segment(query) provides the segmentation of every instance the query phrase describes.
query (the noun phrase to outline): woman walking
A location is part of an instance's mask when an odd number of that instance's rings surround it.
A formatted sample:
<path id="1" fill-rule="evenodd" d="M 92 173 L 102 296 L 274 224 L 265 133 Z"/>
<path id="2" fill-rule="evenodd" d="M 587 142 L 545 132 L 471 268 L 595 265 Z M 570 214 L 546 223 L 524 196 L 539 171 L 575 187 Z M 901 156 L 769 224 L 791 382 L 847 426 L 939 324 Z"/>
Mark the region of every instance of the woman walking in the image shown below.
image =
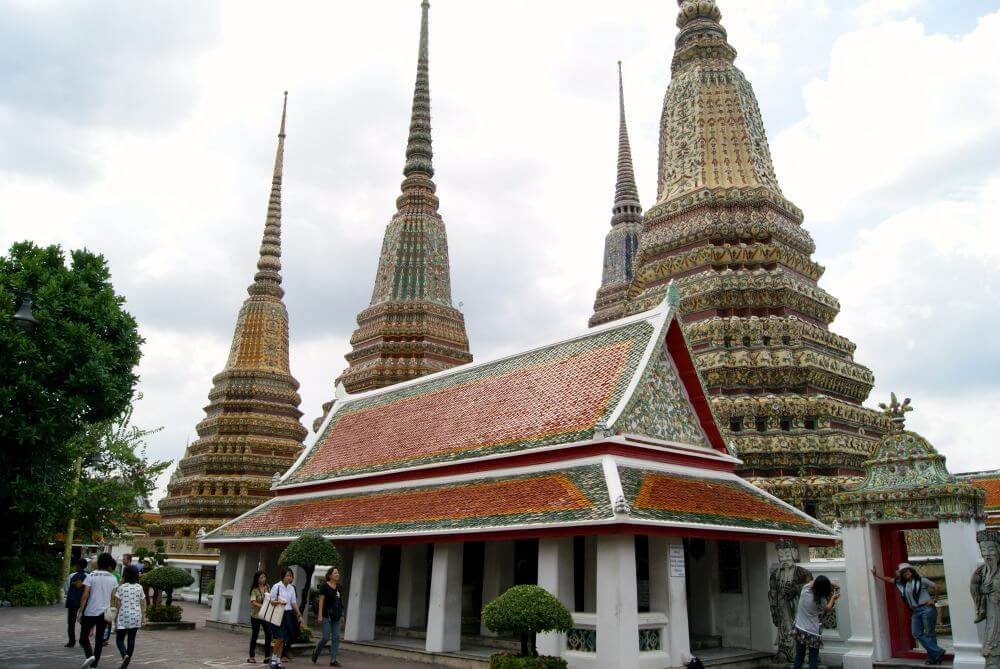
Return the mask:
<path id="1" fill-rule="evenodd" d="M 123 581 L 116 589 L 112 596 L 118 606 L 116 634 L 116 645 L 123 659 L 120 669 L 126 669 L 134 655 L 136 636 L 139 628 L 145 625 L 145 618 L 144 595 L 142 587 L 139 583 L 139 572 L 137 566 L 129 565 L 124 568 L 122 577 Z"/>
<path id="2" fill-rule="evenodd" d="M 822 619 L 833 610 L 840 593 L 826 576 L 820 575 L 803 586 L 800 593 L 797 611 L 791 635 L 795 643 L 795 655 L 793 669 L 802 669 L 806 654 L 808 651 L 809 669 L 818 669 L 819 651 L 823 646 L 821 634 Z"/>
<path id="3" fill-rule="evenodd" d="M 335 567 L 331 567 L 326 574 L 326 579 L 320 590 L 318 605 L 319 616 L 318 621 L 322 628 L 322 638 L 317 644 L 312 655 L 312 662 L 316 663 L 320 652 L 328 641 L 331 643 L 330 658 L 330 666 L 337 667 L 341 666 L 337 659 L 340 640 L 340 622 L 343 615 L 345 602 L 342 596 L 343 592 L 339 585 L 340 575 L 339 570 Z"/>
<path id="4" fill-rule="evenodd" d="M 871 572 L 874 578 L 896 586 L 911 612 L 911 633 L 926 651 L 928 656 L 924 664 L 933 665 L 940 664 L 946 652 L 936 642 L 937 609 L 935 605 L 938 598 L 938 589 L 934 582 L 921 576 L 909 563 L 902 563 L 898 565 L 896 579 L 879 575 L 874 567 Z"/>
<path id="5" fill-rule="evenodd" d="M 272 647 L 272 638 L 271 625 L 257 617 L 261 607 L 268 595 L 268 589 L 266 575 L 264 571 L 259 571 L 254 575 L 253 584 L 250 591 L 251 621 L 252 630 L 249 649 L 248 663 L 256 663 L 255 654 L 260 631 L 263 627 L 265 642 L 265 650 Z M 266 659 L 267 650 L 263 653 Z"/>
<path id="6" fill-rule="evenodd" d="M 284 610 L 281 624 L 276 626 L 275 633 L 275 639 L 270 666 L 279 669 L 283 669 L 284 666 L 281 661 L 282 652 L 286 644 L 290 646 L 296 639 L 303 619 L 298 607 L 296 591 L 292 584 L 294 577 L 293 570 L 285 566 L 281 573 L 281 581 L 273 585 L 268 595 L 268 599 L 278 605 L 284 605 Z"/>

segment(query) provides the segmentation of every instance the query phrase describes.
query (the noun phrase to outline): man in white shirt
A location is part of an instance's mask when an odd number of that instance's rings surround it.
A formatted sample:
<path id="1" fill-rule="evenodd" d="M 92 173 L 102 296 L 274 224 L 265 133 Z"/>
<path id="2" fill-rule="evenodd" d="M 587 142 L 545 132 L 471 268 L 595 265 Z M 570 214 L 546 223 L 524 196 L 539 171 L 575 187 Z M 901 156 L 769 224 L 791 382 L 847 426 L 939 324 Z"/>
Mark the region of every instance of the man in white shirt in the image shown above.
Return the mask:
<path id="1" fill-rule="evenodd" d="M 109 553 L 102 553 L 97 560 L 97 570 L 90 573 L 84 581 L 84 590 L 80 603 L 79 617 L 81 622 L 80 643 L 87 658 L 81 668 L 96 667 L 100 660 L 105 630 L 107 623 L 104 618 L 104 612 L 110 605 L 112 593 L 117 586 L 117 580 L 110 572 L 114 569 L 115 561 Z M 95 628 L 96 649 L 90 645 L 90 631 Z"/>

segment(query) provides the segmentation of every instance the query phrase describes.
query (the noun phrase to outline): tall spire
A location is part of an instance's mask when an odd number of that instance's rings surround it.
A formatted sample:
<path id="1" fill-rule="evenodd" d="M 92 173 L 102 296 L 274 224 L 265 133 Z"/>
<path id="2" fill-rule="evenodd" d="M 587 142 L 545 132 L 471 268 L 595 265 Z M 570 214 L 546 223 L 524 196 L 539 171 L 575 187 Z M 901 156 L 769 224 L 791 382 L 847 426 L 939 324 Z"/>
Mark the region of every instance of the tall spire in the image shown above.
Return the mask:
<path id="1" fill-rule="evenodd" d="M 423 172 L 432 178 L 434 173 L 432 161 L 433 156 L 431 131 L 428 44 L 428 16 L 429 4 L 428 0 L 423 0 L 421 4 L 422 12 L 416 77 L 413 96 L 409 134 L 406 150 L 406 161 L 403 171 L 404 176 L 408 176 L 414 172 Z"/>
<path id="2" fill-rule="evenodd" d="M 636 185 L 626 121 L 623 86 L 622 63 L 618 60 L 619 106 L 619 136 L 616 185 L 611 223 L 612 229 L 606 236 L 604 252 L 602 280 L 594 305 L 594 312 L 589 321 L 591 326 L 619 319 L 623 314 L 628 289 L 632 280 L 633 264 L 642 229 L 642 209 Z"/>
<path id="3" fill-rule="evenodd" d="M 287 101 L 287 92 L 285 90 L 270 194 L 264 230 L 254 282 L 247 289 L 250 295 L 270 294 L 279 298 L 283 297 L 280 255 L 281 257 L 281 190 L 283 174 L 283 163 Z"/>
<path id="4" fill-rule="evenodd" d="M 165 537 L 168 556 L 179 557 L 203 552 L 195 539 L 199 528 L 211 529 L 270 498 L 271 476 L 290 467 L 301 452 L 307 432 L 300 422 L 298 383 L 289 370 L 288 313 L 284 304 L 280 270 L 281 194 L 287 99 L 285 95 L 264 230 L 254 279 L 238 315 L 229 354 L 224 369 L 214 377 L 204 418 L 197 426 L 198 439 L 188 445 L 168 486 L 168 495 L 158 503 L 164 520 L 154 533 Z"/>
<path id="5" fill-rule="evenodd" d="M 401 193 L 396 200 L 397 211 L 386 228 L 370 305 L 357 315 L 358 328 L 351 337 L 352 351 L 345 356 L 350 365 L 338 379 L 352 393 L 378 388 L 472 361 L 463 316 L 452 304 L 449 257 L 445 224 L 438 211 L 439 203 L 433 178 L 431 135 L 428 42 L 428 1 L 423 0 L 415 86 Z"/>
<path id="6" fill-rule="evenodd" d="M 626 120 L 623 86 L 622 63 L 618 60 L 619 90 L 619 139 L 616 188 L 614 200 L 612 226 L 624 222 L 641 222 L 641 206 L 635 179 L 634 171 Z"/>

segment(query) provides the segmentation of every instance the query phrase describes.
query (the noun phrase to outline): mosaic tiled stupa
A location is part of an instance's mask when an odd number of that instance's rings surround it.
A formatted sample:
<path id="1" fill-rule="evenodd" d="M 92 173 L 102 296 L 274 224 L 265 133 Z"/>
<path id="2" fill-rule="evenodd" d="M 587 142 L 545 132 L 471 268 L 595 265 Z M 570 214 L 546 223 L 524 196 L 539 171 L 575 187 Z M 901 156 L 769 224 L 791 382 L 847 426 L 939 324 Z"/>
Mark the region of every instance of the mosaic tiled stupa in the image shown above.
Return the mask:
<path id="1" fill-rule="evenodd" d="M 382 387 L 471 362 L 463 315 L 452 303 L 447 237 L 444 222 L 438 211 L 439 203 L 433 178 L 428 61 L 428 1 L 423 4 L 417 71 L 401 193 L 396 202 L 397 211 L 386 228 L 370 305 L 357 315 L 358 326 L 351 338 L 352 350 L 346 357 L 350 365 L 338 379 L 351 394 Z"/>
<path id="2" fill-rule="evenodd" d="M 619 61 L 619 139 L 617 169 L 617 177 L 611 223 L 612 228 L 606 235 L 603 262 L 602 283 L 595 300 L 594 313 L 589 321 L 591 326 L 617 319 L 623 315 L 628 289 L 632 281 L 634 260 L 642 229 L 642 209 L 636 184 L 626 121 L 621 66 Z"/>
<path id="3" fill-rule="evenodd" d="M 713 408 L 743 464 L 740 473 L 765 489 L 822 517 L 831 517 L 830 494 L 857 480 L 887 424 L 881 414 L 862 406 L 873 385 L 873 373 L 853 360 L 855 344 L 828 329 L 840 309 L 839 301 L 817 285 L 824 269 L 811 258 L 816 246 L 802 225 L 803 213 L 783 195 L 774 170 L 759 108 L 750 83 L 734 65 L 736 54 L 721 23 L 721 13 L 714 0 L 679 0 L 678 35 L 661 120 L 657 200 L 646 213 L 625 312 L 638 313 L 660 302 L 671 278 L 676 280 L 682 296 L 680 311 L 704 381 L 713 398 Z"/>
<path id="4" fill-rule="evenodd" d="M 168 495 L 158 503 L 163 518 L 154 535 L 165 537 L 167 552 L 172 558 L 204 552 L 195 538 L 200 527 L 210 530 L 269 499 L 273 474 L 285 472 L 300 455 L 307 432 L 300 422 L 298 383 L 289 371 L 288 316 L 283 300 L 280 254 L 282 168 L 285 131 L 285 112 L 283 108 L 270 197 L 256 273 L 238 317 L 226 368 L 214 377 L 205 417 L 197 426 L 198 439 L 189 445 L 168 486 Z"/>

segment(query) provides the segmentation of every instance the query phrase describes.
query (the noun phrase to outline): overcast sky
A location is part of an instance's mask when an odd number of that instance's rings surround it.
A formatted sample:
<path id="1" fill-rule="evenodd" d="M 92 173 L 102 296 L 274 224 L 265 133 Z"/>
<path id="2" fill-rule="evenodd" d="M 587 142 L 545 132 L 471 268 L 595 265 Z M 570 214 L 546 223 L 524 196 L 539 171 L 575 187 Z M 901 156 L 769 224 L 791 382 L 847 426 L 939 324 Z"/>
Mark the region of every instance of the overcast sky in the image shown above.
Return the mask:
<path id="1" fill-rule="evenodd" d="M 383 230 L 396 207 L 412 93 L 419 20 L 418 0 L 347 2 L 80 2 L 8 0 L 0 4 L 0 248 L 23 238 L 104 253 L 145 339 L 137 423 L 165 428 L 149 445 L 154 458 L 179 459 L 203 412 L 212 378 L 224 365 L 235 318 L 253 274 L 264 221 L 282 92 L 289 91 L 284 191 L 283 264 L 291 326 L 291 369 L 300 382 L 307 428 L 333 392 L 357 312 L 368 304 Z M 857 359 L 876 373 L 871 407 L 895 390 L 914 399 L 909 425 L 932 440 L 957 472 L 1000 467 L 1000 301 L 1000 0 L 718 0 L 740 67 L 755 84 L 783 191 L 802 208 L 826 272 L 820 284 L 840 300 L 843 309 L 831 328 L 858 343 Z M 674 0 L 506 0 L 433 0 L 430 50 L 436 181 L 449 236 L 454 300 L 463 302 L 472 351 L 479 361 L 580 332 L 591 312 L 613 195 L 617 135 L 616 60 L 624 60 L 627 111 L 641 199 L 649 207 L 655 194 L 658 124 L 676 29 Z"/>

